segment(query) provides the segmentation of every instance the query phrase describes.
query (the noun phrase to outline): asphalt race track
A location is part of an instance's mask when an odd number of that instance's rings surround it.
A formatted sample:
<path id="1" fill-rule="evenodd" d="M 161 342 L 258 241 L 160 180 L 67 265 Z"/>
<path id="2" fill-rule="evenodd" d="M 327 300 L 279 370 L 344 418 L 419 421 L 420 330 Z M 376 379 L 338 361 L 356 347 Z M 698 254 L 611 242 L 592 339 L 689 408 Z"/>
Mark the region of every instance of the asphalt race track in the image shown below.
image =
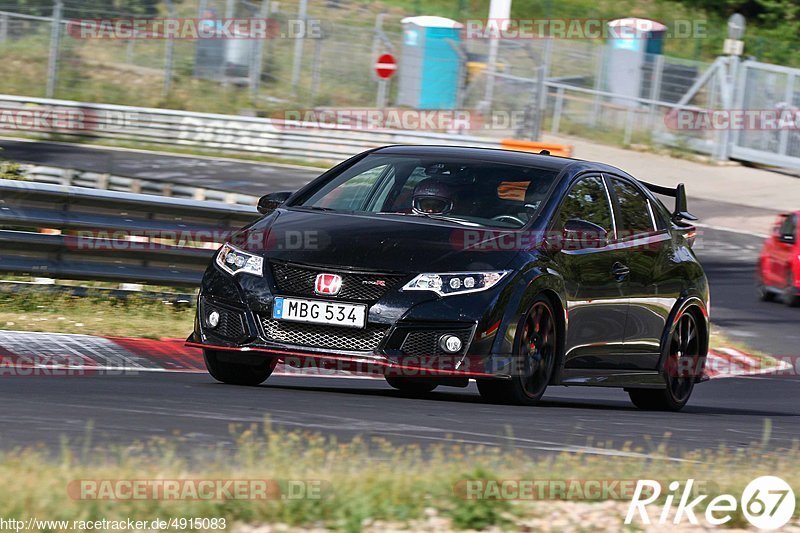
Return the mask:
<path id="1" fill-rule="evenodd" d="M 4 448 L 41 442 L 57 447 L 63 434 L 75 442 L 84 438 L 91 423 L 94 444 L 123 443 L 177 433 L 188 446 L 231 443 L 230 423 L 245 426 L 262 423 L 267 416 L 275 426 L 320 432 L 345 437 L 358 435 L 387 437 L 393 441 L 427 443 L 454 441 L 520 447 L 537 454 L 564 451 L 614 454 L 629 442 L 647 454 L 664 442 L 675 457 L 687 449 L 714 448 L 721 444 L 737 447 L 761 441 L 766 419 L 771 426 L 767 445 L 774 450 L 793 446 L 800 429 L 800 376 L 724 378 L 698 385 L 687 407 L 681 413 L 655 413 L 636 410 L 622 390 L 551 387 L 539 407 L 500 406 L 482 403 L 473 384 L 468 389 L 442 388 L 421 398 L 406 397 L 379 380 L 366 379 L 275 376 L 259 387 L 247 388 L 217 384 L 209 375 L 147 372 L 126 376 L 59 377 L 23 377 L 2 379 L 0 399 L 7 407 L 0 416 L 0 446 Z M 712 319 L 731 338 L 745 343 L 754 349 L 779 356 L 798 355 L 800 310 L 779 304 L 758 302 L 753 287 L 753 270 L 762 239 L 745 228 L 735 231 L 701 227 L 696 250 L 706 268 L 712 286 Z M 256 194 L 278 190 L 292 190 L 320 172 L 300 168 L 144 154 L 55 144 L 0 141 L 3 157 L 51 165 L 186 182 Z M 748 208 L 690 199 L 689 208 L 701 218 Z"/>
<path id="2" fill-rule="evenodd" d="M 0 139 L 0 157 L 14 161 L 110 174 L 129 177 L 161 180 L 186 185 L 196 186 L 201 183 L 208 188 L 257 195 L 267 192 L 291 190 L 321 174 L 323 170 L 289 165 L 269 165 L 222 159 L 174 156 L 143 151 L 90 148 L 75 144 Z"/>
<path id="3" fill-rule="evenodd" d="M 2 380 L 0 400 L 7 407 L 0 416 L 2 448 L 42 442 L 57 448 L 63 434 L 80 446 L 91 423 L 91 440 L 95 445 L 120 444 L 179 434 L 186 448 L 232 444 L 231 423 L 244 429 L 269 417 L 274 427 L 311 431 L 347 438 L 357 435 L 383 437 L 398 443 L 458 442 L 516 447 L 538 454 L 565 451 L 614 454 L 628 442 L 648 454 L 664 443 L 674 457 L 687 449 L 713 448 L 722 443 L 736 447 L 761 441 L 766 418 L 771 420 L 770 449 L 788 448 L 796 438 L 800 411 L 797 392 L 800 382 L 797 378 L 732 378 L 715 380 L 698 386 L 688 406 L 681 413 L 657 413 L 635 410 L 624 391 L 559 387 L 549 389 L 540 407 L 502 406 L 482 403 L 473 384 L 468 389 L 442 388 L 422 398 L 405 397 L 380 380 L 275 376 L 259 387 L 238 387 L 217 383 L 206 374 L 146 373 L 130 376 L 63 377 L 22 377 Z"/>

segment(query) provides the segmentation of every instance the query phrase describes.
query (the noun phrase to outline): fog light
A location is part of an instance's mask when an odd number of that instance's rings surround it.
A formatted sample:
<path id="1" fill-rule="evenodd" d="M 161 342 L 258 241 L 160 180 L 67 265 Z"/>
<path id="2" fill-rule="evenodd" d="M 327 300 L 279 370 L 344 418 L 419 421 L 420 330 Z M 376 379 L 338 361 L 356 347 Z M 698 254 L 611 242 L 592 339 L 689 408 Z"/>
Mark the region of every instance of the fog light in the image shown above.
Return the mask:
<path id="1" fill-rule="evenodd" d="M 461 350 L 463 345 L 461 339 L 456 336 L 447 334 L 440 337 L 439 341 L 439 345 L 441 349 L 447 353 L 456 353 Z"/>
<path id="2" fill-rule="evenodd" d="M 212 311 L 208 316 L 207 320 L 210 327 L 215 328 L 219 323 L 220 314 L 216 311 Z"/>

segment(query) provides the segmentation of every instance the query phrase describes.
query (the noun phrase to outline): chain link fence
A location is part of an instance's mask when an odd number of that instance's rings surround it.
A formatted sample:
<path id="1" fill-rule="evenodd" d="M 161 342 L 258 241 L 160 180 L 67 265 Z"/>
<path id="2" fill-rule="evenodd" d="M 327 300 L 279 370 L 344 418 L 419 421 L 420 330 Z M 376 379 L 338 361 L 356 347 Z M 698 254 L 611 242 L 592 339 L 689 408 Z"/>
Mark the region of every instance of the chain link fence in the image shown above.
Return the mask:
<path id="1" fill-rule="evenodd" d="M 404 72 L 402 9 L 382 13 L 382 6 L 348 0 L 307 1 L 303 0 L 165 0 L 100 14 L 79 0 L 55 0 L 51 7 L 45 3 L 4 5 L 0 0 L 0 93 L 227 114 L 244 114 L 284 118 L 287 111 L 369 109 L 384 104 L 397 109 L 400 100 L 398 78 L 415 76 L 414 85 L 425 82 L 421 73 Z M 732 104 L 723 99 L 735 84 L 739 109 L 800 109 L 800 90 L 792 68 L 745 68 L 738 84 L 717 72 L 717 64 L 651 54 L 631 69 L 632 90 L 621 91 L 617 82 L 622 77 L 608 46 L 603 39 L 511 39 L 496 41 L 496 69 L 490 73 L 491 39 L 469 37 L 451 45 L 456 52 L 448 61 L 458 62 L 456 107 L 482 117 L 479 128 L 462 132 L 498 138 L 538 139 L 544 134 L 578 136 L 608 143 L 661 145 L 698 150 L 717 156 L 729 154 L 722 147 L 731 141 L 737 149 L 776 154 L 794 159 L 800 158 L 800 138 L 796 131 L 740 131 L 724 136 L 712 129 L 675 130 L 673 122 L 676 111 L 690 109 L 699 117 Z M 181 27 L 212 25 L 221 38 L 199 39 L 184 35 L 168 38 L 151 24 L 131 32 L 128 38 L 98 36 L 97 16 L 107 20 L 183 21 Z M 253 39 L 248 33 L 227 33 L 213 25 L 228 21 L 268 20 L 267 33 Z M 382 87 L 373 70 L 377 56 L 390 51 L 400 60 L 400 72 Z"/>

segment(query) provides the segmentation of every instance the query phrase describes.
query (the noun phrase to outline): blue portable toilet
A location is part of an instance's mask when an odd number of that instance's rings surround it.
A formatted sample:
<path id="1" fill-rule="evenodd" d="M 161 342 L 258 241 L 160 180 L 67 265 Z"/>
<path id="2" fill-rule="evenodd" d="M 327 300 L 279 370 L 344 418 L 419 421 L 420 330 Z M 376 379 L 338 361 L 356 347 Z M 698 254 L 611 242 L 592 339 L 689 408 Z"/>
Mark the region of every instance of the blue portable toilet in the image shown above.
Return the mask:
<path id="1" fill-rule="evenodd" d="M 399 72 L 398 103 L 420 109 L 455 109 L 457 102 L 459 79 L 461 72 L 461 61 L 458 53 L 453 44 L 460 44 L 460 31 L 462 24 L 454 20 L 436 16 L 417 16 L 402 19 L 403 39 Z"/>

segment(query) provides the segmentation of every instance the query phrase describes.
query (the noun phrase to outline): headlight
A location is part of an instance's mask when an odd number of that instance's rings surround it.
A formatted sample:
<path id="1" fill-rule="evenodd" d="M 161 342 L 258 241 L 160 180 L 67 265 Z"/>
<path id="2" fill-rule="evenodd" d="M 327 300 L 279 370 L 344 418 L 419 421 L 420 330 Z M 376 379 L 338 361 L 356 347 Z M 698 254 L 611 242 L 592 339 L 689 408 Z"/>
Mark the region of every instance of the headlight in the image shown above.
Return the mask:
<path id="1" fill-rule="evenodd" d="M 216 258 L 216 264 L 222 269 L 232 275 L 242 273 L 246 273 L 258 276 L 263 276 L 263 258 L 238 249 L 227 243 L 222 246 Z"/>
<path id="2" fill-rule="evenodd" d="M 475 292 L 486 290 L 494 286 L 510 272 L 508 271 L 497 271 L 493 272 L 440 273 L 421 273 L 401 288 L 402 291 L 429 291 L 434 292 L 441 296 L 445 296 Z"/>

